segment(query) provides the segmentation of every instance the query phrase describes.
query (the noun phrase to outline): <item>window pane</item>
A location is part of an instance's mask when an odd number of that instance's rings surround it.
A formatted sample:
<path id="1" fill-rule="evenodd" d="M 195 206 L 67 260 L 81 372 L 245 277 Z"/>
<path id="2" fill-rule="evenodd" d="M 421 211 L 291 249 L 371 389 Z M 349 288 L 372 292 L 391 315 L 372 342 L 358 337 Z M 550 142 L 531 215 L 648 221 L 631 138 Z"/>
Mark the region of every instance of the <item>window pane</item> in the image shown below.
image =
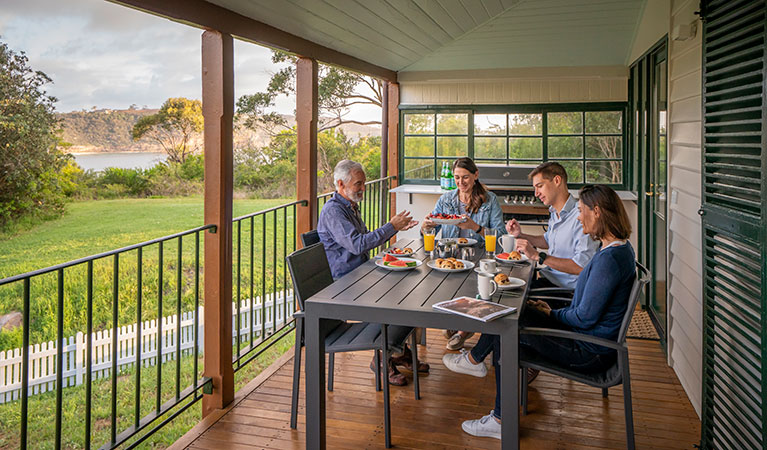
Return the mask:
<path id="1" fill-rule="evenodd" d="M 437 114 L 437 134 L 468 134 L 468 114 Z"/>
<path id="2" fill-rule="evenodd" d="M 404 117 L 405 126 L 404 130 L 405 134 L 434 134 L 434 114 L 405 114 Z"/>
<path id="3" fill-rule="evenodd" d="M 622 133 L 622 116 L 620 111 L 610 111 L 608 112 L 585 112 L 586 128 L 586 133 Z"/>
<path id="4" fill-rule="evenodd" d="M 435 179 L 434 168 L 434 159 L 404 159 L 404 177 L 407 179 L 416 179 L 433 180 Z"/>
<path id="5" fill-rule="evenodd" d="M 572 137 L 554 137 L 548 138 L 548 158 L 583 158 L 583 138 L 579 136 L 574 136 Z"/>
<path id="6" fill-rule="evenodd" d="M 468 156 L 468 137 L 445 137 L 439 136 L 437 139 L 437 156 Z"/>
<path id="7" fill-rule="evenodd" d="M 509 138 L 509 159 L 535 159 L 542 160 L 542 138 Z"/>
<path id="8" fill-rule="evenodd" d="M 622 138 L 618 136 L 586 136 L 586 158 L 600 158 L 613 159 L 622 158 Z"/>
<path id="9" fill-rule="evenodd" d="M 506 135 L 506 114 L 474 114 L 474 131 L 475 135 Z"/>
<path id="10" fill-rule="evenodd" d="M 567 173 L 569 183 L 583 183 L 583 163 L 579 161 L 555 161 L 562 165 L 565 169 Z"/>
<path id="11" fill-rule="evenodd" d="M 506 165 L 506 160 L 494 160 L 476 159 L 473 161 L 477 164 L 483 164 L 502 165 Z"/>
<path id="12" fill-rule="evenodd" d="M 622 183 L 622 161 L 586 161 L 586 183 L 599 183 L 618 184 Z"/>
<path id="13" fill-rule="evenodd" d="M 578 112 L 566 112 L 562 113 L 548 113 L 548 134 L 580 134 L 583 132 L 582 113 Z"/>
<path id="14" fill-rule="evenodd" d="M 475 158 L 497 158 L 506 159 L 506 138 L 490 137 L 476 137 L 474 140 L 474 154 Z"/>
<path id="15" fill-rule="evenodd" d="M 514 135 L 542 135 L 542 114 L 509 114 L 509 134 Z"/>
<path id="16" fill-rule="evenodd" d="M 415 156 L 434 156 L 434 137 L 404 137 L 404 157 Z"/>

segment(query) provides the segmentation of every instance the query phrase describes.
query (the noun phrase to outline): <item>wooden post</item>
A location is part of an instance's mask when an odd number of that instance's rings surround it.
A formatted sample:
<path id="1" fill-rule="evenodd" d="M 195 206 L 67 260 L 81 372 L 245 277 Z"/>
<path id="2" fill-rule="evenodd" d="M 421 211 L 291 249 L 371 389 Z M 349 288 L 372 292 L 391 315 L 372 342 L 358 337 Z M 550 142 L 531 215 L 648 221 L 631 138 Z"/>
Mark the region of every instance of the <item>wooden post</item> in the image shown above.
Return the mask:
<path id="1" fill-rule="evenodd" d="M 399 93 L 399 83 L 387 82 L 388 97 L 387 108 L 388 116 L 386 133 L 388 137 L 387 141 L 388 153 L 388 176 L 399 176 L 399 153 L 400 149 L 399 140 L 399 102 L 400 98 Z M 393 192 L 390 196 L 390 217 L 397 213 L 396 196 Z M 391 182 L 391 187 L 393 188 L 400 185 L 399 177 Z"/>
<path id="2" fill-rule="evenodd" d="M 296 72 L 296 116 L 297 138 L 297 169 L 296 176 L 297 200 L 308 200 L 308 207 L 298 207 L 296 220 L 297 228 L 296 240 L 298 248 L 302 247 L 299 237 L 302 233 L 308 232 L 316 227 L 318 218 L 317 151 L 318 99 L 318 64 L 316 60 L 309 58 L 302 57 L 297 61 Z"/>
<path id="3" fill-rule="evenodd" d="M 204 129 L 204 168 L 205 174 L 204 213 L 204 223 L 217 225 L 215 233 L 205 233 L 204 246 L 204 296 L 205 300 L 204 317 L 204 375 L 212 378 L 213 393 L 203 397 L 203 417 L 215 410 L 223 408 L 234 400 L 234 382 L 232 362 L 232 200 L 233 178 L 233 125 L 234 103 L 233 44 L 231 35 L 209 30 L 202 34 L 202 86 Z"/>

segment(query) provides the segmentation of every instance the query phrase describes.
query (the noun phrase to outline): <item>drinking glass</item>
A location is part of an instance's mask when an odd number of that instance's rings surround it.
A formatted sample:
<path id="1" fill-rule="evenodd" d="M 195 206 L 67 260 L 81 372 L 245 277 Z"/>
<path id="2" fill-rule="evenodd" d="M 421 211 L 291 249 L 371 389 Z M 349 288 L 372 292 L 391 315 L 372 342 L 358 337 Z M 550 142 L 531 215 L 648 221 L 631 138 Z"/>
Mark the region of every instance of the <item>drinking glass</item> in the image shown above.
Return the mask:
<path id="1" fill-rule="evenodd" d="M 423 230 L 424 248 L 424 252 L 433 252 L 435 245 L 435 238 L 436 232 L 434 228 L 427 228 Z"/>
<path id="2" fill-rule="evenodd" d="M 493 257 L 496 250 L 496 244 L 498 232 L 497 229 L 485 228 L 485 237 L 484 235 L 485 242 L 485 246 L 486 252 L 491 256 L 489 257 Z"/>

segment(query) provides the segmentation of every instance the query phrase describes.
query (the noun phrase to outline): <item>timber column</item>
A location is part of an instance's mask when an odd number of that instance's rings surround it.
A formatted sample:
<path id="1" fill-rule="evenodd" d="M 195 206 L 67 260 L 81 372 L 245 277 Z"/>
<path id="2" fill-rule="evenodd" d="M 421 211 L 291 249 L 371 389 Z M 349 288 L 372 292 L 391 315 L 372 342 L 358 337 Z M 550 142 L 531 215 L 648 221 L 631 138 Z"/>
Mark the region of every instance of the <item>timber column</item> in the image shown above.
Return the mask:
<path id="1" fill-rule="evenodd" d="M 297 200 L 308 200 L 308 206 L 304 207 L 299 206 L 297 210 L 297 233 L 295 237 L 298 248 L 302 247 L 299 236 L 304 233 L 316 228 L 318 217 L 317 184 L 317 138 L 318 116 L 318 64 L 316 60 L 310 58 L 302 57 L 297 61 L 296 72 L 296 115 L 297 137 L 297 178 L 296 182 L 297 194 Z"/>
<path id="2" fill-rule="evenodd" d="M 392 180 L 391 187 L 394 188 L 400 184 L 399 176 L 398 172 L 400 147 L 399 142 L 399 108 L 400 96 L 398 83 L 391 82 L 387 82 L 385 87 L 388 95 L 386 110 L 388 116 L 387 125 L 385 132 L 387 134 L 388 166 L 388 176 L 397 176 L 397 179 Z M 397 211 L 396 200 L 396 194 L 390 193 L 390 217 L 396 215 Z"/>
<path id="3" fill-rule="evenodd" d="M 213 393 L 203 396 L 203 417 L 215 410 L 225 407 L 234 400 L 234 386 L 232 360 L 232 200 L 233 178 L 233 125 L 234 103 L 233 44 L 231 35 L 209 30 L 202 34 L 202 87 L 204 126 L 204 224 L 216 224 L 216 233 L 205 233 L 204 248 L 204 296 L 205 300 L 204 317 L 204 375 L 212 378 Z"/>

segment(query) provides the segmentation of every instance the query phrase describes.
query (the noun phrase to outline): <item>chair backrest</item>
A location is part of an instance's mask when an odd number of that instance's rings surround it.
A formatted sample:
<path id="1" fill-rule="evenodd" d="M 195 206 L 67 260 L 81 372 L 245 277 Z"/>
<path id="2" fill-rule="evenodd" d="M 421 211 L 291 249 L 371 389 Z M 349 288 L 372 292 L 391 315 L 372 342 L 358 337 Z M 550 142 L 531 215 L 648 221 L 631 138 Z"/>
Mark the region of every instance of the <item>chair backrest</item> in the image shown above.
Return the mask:
<path id="1" fill-rule="evenodd" d="M 645 286 L 650 283 L 650 273 L 645 267 L 638 262 L 636 262 L 636 277 L 631 290 L 628 302 L 628 308 L 624 316 L 619 333 L 618 339 L 618 343 L 622 343 L 625 342 L 628 329 L 633 316 L 634 311 Z"/>
<path id="2" fill-rule="evenodd" d="M 301 238 L 303 246 L 306 247 L 320 242 L 318 231 L 316 229 L 305 233 L 301 233 Z"/>
<path id="3" fill-rule="evenodd" d="M 304 311 L 304 301 L 328 286 L 333 283 L 332 273 L 328 263 L 324 247 L 322 243 L 317 243 L 298 250 L 292 253 L 285 258 L 290 272 L 294 288 L 294 298 L 298 303 L 300 310 Z"/>

